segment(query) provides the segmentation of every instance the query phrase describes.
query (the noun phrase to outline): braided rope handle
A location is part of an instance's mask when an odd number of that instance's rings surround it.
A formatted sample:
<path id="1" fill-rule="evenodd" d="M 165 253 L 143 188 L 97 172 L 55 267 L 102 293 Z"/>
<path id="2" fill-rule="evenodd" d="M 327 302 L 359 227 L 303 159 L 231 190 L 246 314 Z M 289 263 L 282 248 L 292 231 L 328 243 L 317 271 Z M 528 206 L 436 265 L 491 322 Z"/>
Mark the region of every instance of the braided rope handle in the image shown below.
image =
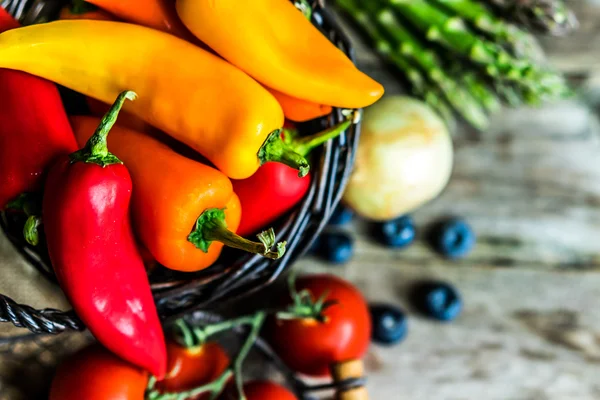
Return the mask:
<path id="1" fill-rule="evenodd" d="M 29 306 L 16 303 L 15 301 L 4 295 L 0 295 L 0 322 L 10 322 L 17 327 L 25 328 L 34 333 L 42 333 L 57 334 L 68 330 L 81 331 L 86 328 L 73 311 L 65 312 L 53 309 L 37 310 Z"/>
<path id="2" fill-rule="evenodd" d="M 257 291 L 270 284 L 290 267 L 296 259 L 306 251 L 325 225 L 340 199 L 351 172 L 360 133 L 360 124 L 356 123 L 340 136 L 324 146 L 318 168 L 314 168 L 314 179 L 308 194 L 297 210 L 278 227 L 279 237 L 288 240 L 288 250 L 282 259 L 273 262 L 269 262 L 257 256 L 245 256 L 237 261 L 233 268 L 231 264 L 226 265 L 218 278 L 207 281 L 205 276 L 200 276 L 169 288 L 155 288 L 154 293 L 159 313 L 163 320 L 170 320 L 197 310 L 206 309 Z M 83 330 L 83 324 L 72 311 L 63 312 L 56 310 L 39 310 L 20 304 L 0 294 L 0 322 L 8 322 L 36 333 L 58 333 L 68 330 Z M 0 0 L 0 4 L 24 23 L 45 14 L 46 8 L 64 4 L 65 0 Z M 354 61 L 355 57 L 350 41 L 327 10 L 317 7 L 313 13 L 313 23 L 321 29 L 325 35 Z M 7 233 L 10 240 L 27 261 L 48 278 L 54 280 L 51 267 L 34 249 L 28 247 L 14 235 L 4 219 L 0 217 L 0 229 Z M 336 109 L 330 116 L 304 127 L 308 132 L 317 131 L 341 121 L 345 118 L 342 110 Z M 164 283 L 158 279 L 155 283 Z M 218 271 L 221 266 L 215 265 Z"/>

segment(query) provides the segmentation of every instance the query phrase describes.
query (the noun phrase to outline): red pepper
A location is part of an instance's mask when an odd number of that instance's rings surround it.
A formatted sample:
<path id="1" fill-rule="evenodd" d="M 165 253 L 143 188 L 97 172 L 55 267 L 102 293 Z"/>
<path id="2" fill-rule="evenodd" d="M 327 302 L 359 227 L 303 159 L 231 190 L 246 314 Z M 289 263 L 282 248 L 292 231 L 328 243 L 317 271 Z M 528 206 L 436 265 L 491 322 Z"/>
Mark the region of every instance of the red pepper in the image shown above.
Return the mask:
<path id="1" fill-rule="evenodd" d="M 257 172 L 249 178 L 242 180 L 232 180 L 234 191 L 240 199 L 242 210 L 241 221 L 237 231 L 238 235 L 247 235 L 258 231 L 271 223 L 286 213 L 299 203 L 306 194 L 311 184 L 312 177 L 311 173 L 303 178 L 298 176 L 298 171 L 280 163 L 268 162 L 259 168 Z M 338 125 L 309 137 L 299 138 L 290 137 L 289 130 L 283 139 L 299 154 L 306 156 L 312 149 L 337 136 L 347 129 L 351 124 L 351 120 L 346 120 Z"/>
<path id="2" fill-rule="evenodd" d="M 59 160 L 50 170 L 43 199 L 43 212 L 44 226 L 50 258 L 60 284 L 76 312 L 99 342 L 123 359 L 147 370 L 161 380 L 165 374 L 167 357 L 164 337 L 141 256 L 137 250 L 130 222 L 129 212 L 132 183 L 128 170 L 114 155 L 108 152 L 106 138 L 125 100 L 135 98 L 135 93 L 128 91 L 120 94 L 112 108 L 103 119 L 95 133 L 83 149 Z"/>
<path id="3" fill-rule="evenodd" d="M 76 150 L 77 146 L 57 88 L 52 82 L 18 71 L 0 69 L 0 209 L 5 208 L 7 204 L 25 192 L 35 192 L 41 189 L 45 170 L 58 156 L 68 154 Z M 19 27 L 19 24 L 0 6 L 0 32 Z"/>

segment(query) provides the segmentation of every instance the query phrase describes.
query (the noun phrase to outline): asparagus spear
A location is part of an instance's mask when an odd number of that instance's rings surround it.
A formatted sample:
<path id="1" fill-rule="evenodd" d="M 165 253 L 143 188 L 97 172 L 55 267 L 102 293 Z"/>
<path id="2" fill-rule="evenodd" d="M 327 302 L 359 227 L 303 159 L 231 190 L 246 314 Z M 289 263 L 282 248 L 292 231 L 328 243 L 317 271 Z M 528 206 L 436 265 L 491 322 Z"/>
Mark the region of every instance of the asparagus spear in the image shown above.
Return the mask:
<path id="1" fill-rule="evenodd" d="M 391 9 L 385 7 L 381 8 L 371 0 L 362 2 L 354 0 L 355 10 L 362 10 L 364 14 L 368 14 L 373 22 L 391 39 L 395 52 L 410 60 L 421 69 L 430 80 L 436 84 L 447 100 L 464 118 L 477 128 L 482 129 L 486 127 L 488 122 L 487 116 L 481 105 L 474 99 L 468 91 L 456 84 L 454 80 L 444 72 L 443 66 L 439 61 L 433 51 L 424 47 L 420 41 L 397 21 Z"/>
<path id="2" fill-rule="evenodd" d="M 564 0 L 491 0 L 490 2 L 507 18 L 526 27 L 531 30 L 537 33 L 548 34 L 558 36 L 562 36 L 571 32 L 577 28 L 579 24 L 573 12 L 567 8 Z"/>
<path id="3" fill-rule="evenodd" d="M 478 100 L 489 113 L 495 113 L 501 108 L 501 104 L 500 100 L 497 96 L 473 71 L 465 73 L 461 77 L 462 84 L 467 88 L 474 98 Z"/>
<path id="4" fill-rule="evenodd" d="M 563 93 L 566 85 L 562 80 L 553 79 L 554 73 L 546 71 L 541 71 L 538 67 L 527 60 L 515 58 L 500 46 L 484 40 L 469 29 L 463 18 L 448 15 L 442 10 L 423 0 L 412 1 L 406 0 L 380 0 L 386 4 L 390 5 L 418 28 L 425 33 L 427 39 L 438 43 L 455 53 L 466 56 L 471 60 L 483 66 L 488 74 L 494 78 L 513 81 L 533 94 L 540 93 Z"/>
<path id="5" fill-rule="evenodd" d="M 444 98 L 440 91 L 435 86 L 431 86 L 418 68 L 411 64 L 411 62 L 401 55 L 393 51 L 393 46 L 379 29 L 377 25 L 373 23 L 370 16 L 357 6 L 355 0 L 337 0 L 338 6 L 349 14 L 353 16 L 355 21 L 370 39 L 378 53 L 401 70 L 409 82 L 414 95 L 422 98 L 425 102 L 439 113 L 451 129 L 455 124 L 454 115 L 451 108 Z"/>
<path id="6" fill-rule="evenodd" d="M 537 48 L 534 37 L 528 33 L 514 26 L 495 16 L 486 6 L 475 0 L 429 0 L 441 8 L 446 8 L 460 17 L 469 22 L 479 30 L 491 36 L 496 42 L 510 45 L 513 51 L 517 52 L 519 56 L 527 57 L 531 54 L 537 52 Z"/>

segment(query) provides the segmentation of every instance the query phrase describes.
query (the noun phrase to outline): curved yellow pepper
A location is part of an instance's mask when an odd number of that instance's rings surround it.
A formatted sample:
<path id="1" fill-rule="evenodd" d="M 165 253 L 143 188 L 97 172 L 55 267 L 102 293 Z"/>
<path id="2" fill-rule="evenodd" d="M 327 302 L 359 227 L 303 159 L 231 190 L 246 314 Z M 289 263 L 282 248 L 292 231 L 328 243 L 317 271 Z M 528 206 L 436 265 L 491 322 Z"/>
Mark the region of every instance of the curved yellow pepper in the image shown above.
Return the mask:
<path id="1" fill-rule="evenodd" d="M 372 104 L 383 95 L 384 89 L 381 85 L 357 69 L 344 53 L 336 47 L 287 0 L 177 0 L 176 6 L 179 16 L 190 31 L 220 55 L 265 85 L 285 94 L 319 104 L 349 108 L 361 108 Z"/>
<path id="2" fill-rule="evenodd" d="M 282 161 L 300 168 L 304 174 L 309 167 L 303 157 L 281 148 L 278 129 L 282 128 L 284 118 L 282 110 L 276 99 L 254 80 L 232 65 L 216 56 L 172 35 L 155 30 L 125 23 L 105 21 L 74 20 L 53 22 L 11 30 L 0 34 L 0 68 L 21 70 L 47 79 L 110 104 L 122 90 L 134 90 L 139 96 L 138 101 L 126 105 L 125 109 L 198 151 L 231 178 L 242 179 L 252 176 L 262 163 L 271 160 Z"/>

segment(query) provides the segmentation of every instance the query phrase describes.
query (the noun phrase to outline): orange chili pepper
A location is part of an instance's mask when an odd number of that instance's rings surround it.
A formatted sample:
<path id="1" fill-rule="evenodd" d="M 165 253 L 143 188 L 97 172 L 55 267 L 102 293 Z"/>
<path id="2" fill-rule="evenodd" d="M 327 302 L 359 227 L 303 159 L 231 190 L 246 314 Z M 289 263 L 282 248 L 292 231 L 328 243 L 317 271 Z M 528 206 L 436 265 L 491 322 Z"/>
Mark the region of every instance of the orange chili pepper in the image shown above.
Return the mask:
<path id="1" fill-rule="evenodd" d="M 86 0 L 86 1 L 99 7 L 124 20 L 173 34 L 180 37 L 193 37 L 178 18 L 172 0 Z"/>
<path id="2" fill-rule="evenodd" d="M 258 236 L 262 243 L 247 241 L 234 233 L 240 223 L 241 211 L 239 199 L 233 191 L 231 182 L 225 175 L 213 168 L 179 155 L 167 146 L 141 133 L 114 125 L 108 140 L 109 149 L 127 166 L 133 182 L 132 201 L 132 212 L 134 228 L 141 242 L 162 265 L 171 269 L 190 272 L 201 270 L 213 264 L 220 254 L 223 244 L 274 259 L 279 258 L 285 250 L 284 243 L 277 244 L 277 252 L 270 251 L 275 239 L 272 229 Z M 71 119 L 74 132 L 79 143 L 86 143 L 101 120 L 93 117 L 76 116 Z"/>
<path id="3" fill-rule="evenodd" d="M 49 23 L 33 25 L 0 33 L 0 67 L 21 70 L 51 80 L 78 92 L 110 104 L 123 90 L 132 90 L 139 94 L 139 100 L 126 105 L 125 109 L 203 155 L 228 176 L 235 179 L 244 179 L 254 174 L 260 165 L 268 161 L 279 161 L 300 170 L 302 175 L 307 175 L 309 168 L 307 160 L 284 144 L 279 133 L 284 119 L 281 107 L 270 93 L 249 76 L 217 56 L 172 35 L 131 24 L 107 21 L 57 21 Z"/>
<path id="4" fill-rule="evenodd" d="M 303 122 L 307 121 L 330 114 L 332 110 L 332 106 L 322 105 L 305 100 L 293 97 L 270 88 L 266 88 L 277 100 L 281 106 L 285 116 L 288 120 L 296 122 Z"/>
<path id="5" fill-rule="evenodd" d="M 251 2 L 236 0 L 177 0 L 176 7 L 179 16 L 188 29 L 199 39 L 224 58 L 244 71 L 261 83 L 288 95 L 320 104 L 349 108 L 361 108 L 371 105 L 383 95 L 383 86 L 358 70 L 349 58 L 323 35 L 289 0 L 264 0 Z"/>

